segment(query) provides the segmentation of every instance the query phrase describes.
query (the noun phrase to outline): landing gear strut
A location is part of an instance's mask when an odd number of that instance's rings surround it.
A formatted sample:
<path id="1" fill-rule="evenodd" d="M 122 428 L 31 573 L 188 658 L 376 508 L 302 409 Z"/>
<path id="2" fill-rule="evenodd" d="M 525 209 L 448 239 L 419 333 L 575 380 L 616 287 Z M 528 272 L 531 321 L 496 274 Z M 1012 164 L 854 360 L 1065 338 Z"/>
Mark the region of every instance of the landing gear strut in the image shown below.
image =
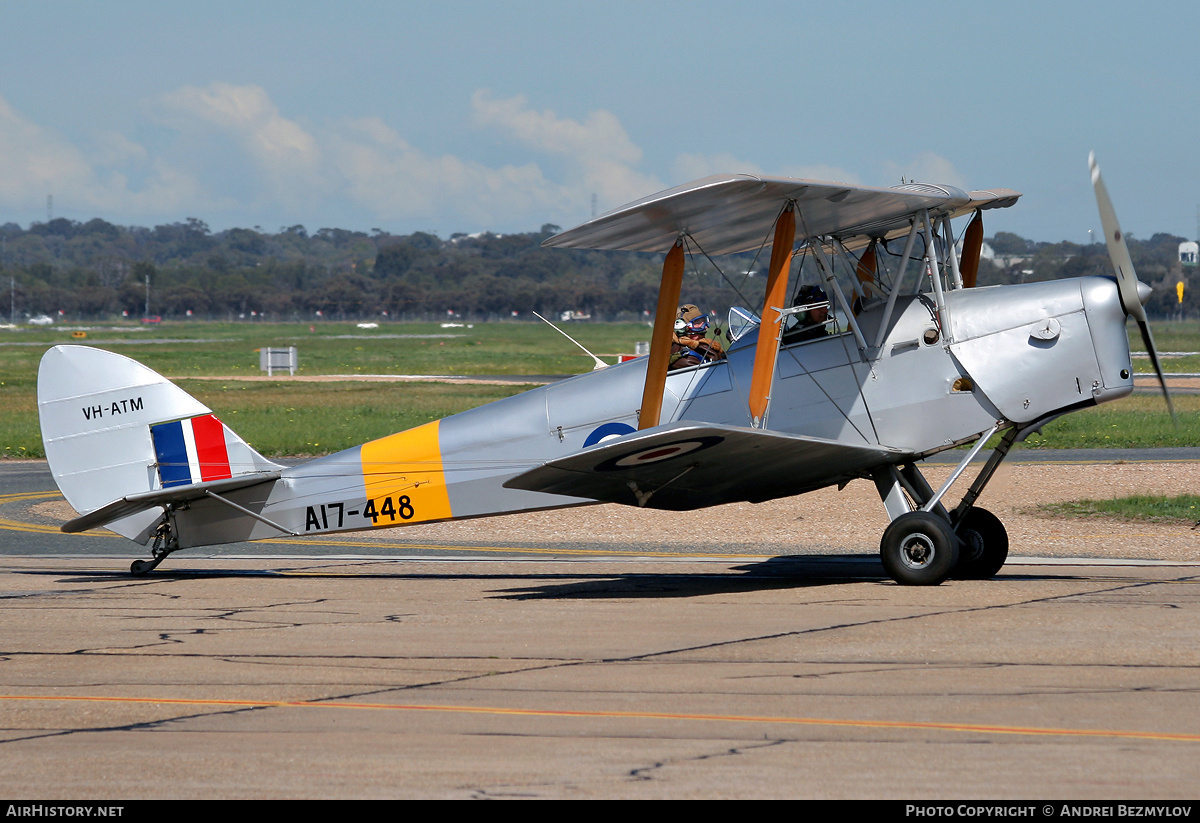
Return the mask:
<path id="1" fill-rule="evenodd" d="M 136 560 L 131 564 L 130 571 L 135 576 L 144 576 L 158 566 L 167 556 L 180 548 L 174 527 L 173 510 L 168 510 L 164 514 L 155 531 L 155 537 L 151 552 L 151 560 Z"/>
<path id="2" fill-rule="evenodd" d="M 951 575 L 961 579 L 985 579 L 995 576 L 1008 557 L 1008 536 L 1000 518 L 974 504 L 1017 438 L 1019 431 L 1013 426 L 1005 434 L 957 507 L 949 513 L 940 501 L 996 428 L 983 435 L 936 494 L 913 463 L 879 469 L 874 475 L 876 486 L 892 520 L 881 540 L 881 559 L 889 577 L 903 585 L 938 585 Z"/>

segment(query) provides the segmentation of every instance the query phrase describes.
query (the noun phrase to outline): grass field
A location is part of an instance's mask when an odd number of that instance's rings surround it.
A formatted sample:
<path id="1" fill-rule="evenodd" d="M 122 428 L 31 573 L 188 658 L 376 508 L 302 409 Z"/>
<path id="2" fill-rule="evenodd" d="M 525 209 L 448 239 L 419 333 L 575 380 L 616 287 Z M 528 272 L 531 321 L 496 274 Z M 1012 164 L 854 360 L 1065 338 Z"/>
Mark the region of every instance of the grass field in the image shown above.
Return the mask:
<path id="1" fill-rule="evenodd" d="M 188 379 L 204 376 L 260 376 L 258 348 L 297 346 L 302 375 L 408 374 L 413 375 L 561 375 L 590 371 L 594 363 L 586 354 L 544 323 L 508 322 L 444 328 L 438 323 L 388 324 L 364 330 L 351 323 L 293 324 L 227 324 L 182 322 L 154 326 L 107 326 L 86 328 L 86 338 L 74 339 L 71 328 L 0 330 L 0 457 L 42 457 L 43 453 L 36 412 L 36 374 L 41 355 L 52 345 L 71 343 L 93 345 L 124 354 L 169 377 L 210 407 L 245 439 L 268 456 L 318 455 L 346 448 L 526 390 L 528 385 L 495 386 L 434 383 L 319 383 L 222 381 Z M 565 324 L 569 334 L 610 362 L 620 353 L 633 353 L 636 342 L 650 339 L 648 325 L 632 324 Z"/>
<path id="2" fill-rule="evenodd" d="M 437 323 L 384 324 L 375 329 L 360 329 L 354 324 L 228 324 L 180 322 L 151 327 L 113 326 L 87 328 L 85 339 L 76 339 L 64 328 L 0 330 L 0 457 L 42 457 L 42 448 L 36 413 L 36 377 L 38 362 L 48 346 L 64 343 L 92 344 L 133 357 L 172 379 L 209 406 L 244 438 L 269 456 L 325 454 L 523 391 L 526 387 L 426 383 L 326 383 L 217 381 L 189 379 L 204 376 L 260 375 L 257 350 L 264 346 L 297 346 L 301 374 L 532 375 L 580 373 L 591 369 L 591 359 L 544 323 L 505 322 L 446 328 Z M 1181 425 L 1173 427 L 1158 396 L 1136 395 L 1121 401 L 1059 418 L 1025 443 L 1028 448 L 1173 446 L 1200 444 L 1200 396 L 1175 397 Z M 648 325 L 574 323 L 564 327 L 589 349 L 606 358 L 633 351 L 635 342 L 650 339 Z M 1200 351 L 1200 323 L 1181 323 L 1155 327 L 1156 342 L 1161 350 Z M 1136 328 L 1130 327 L 1136 348 L 1141 345 Z"/>
<path id="3" fill-rule="evenodd" d="M 1037 510 L 1039 514 L 1054 517 L 1101 517 L 1137 521 L 1186 523 L 1200 521 L 1200 497 L 1193 495 L 1182 495 L 1174 497 L 1140 495 L 1122 498 L 1099 500 L 1080 500 L 1041 505 Z"/>
<path id="4" fill-rule="evenodd" d="M 1185 373 L 1200 373 L 1200 322 L 1187 321 L 1183 322 L 1156 323 L 1151 326 L 1156 348 L 1159 352 L 1196 352 L 1197 354 L 1181 356 L 1165 356 L 1161 357 L 1164 372 Z M 1135 324 L 1129 323 L 1128 330 L 1131 350 L 1135 355 L 1133 361 L 1134 370 L 1139 373 L 1153 373 L 1153 367 L 1148 356 L 1136 356 L 1139 352 L 1144 353 L 1146 350 L 1139 331 Z"/>

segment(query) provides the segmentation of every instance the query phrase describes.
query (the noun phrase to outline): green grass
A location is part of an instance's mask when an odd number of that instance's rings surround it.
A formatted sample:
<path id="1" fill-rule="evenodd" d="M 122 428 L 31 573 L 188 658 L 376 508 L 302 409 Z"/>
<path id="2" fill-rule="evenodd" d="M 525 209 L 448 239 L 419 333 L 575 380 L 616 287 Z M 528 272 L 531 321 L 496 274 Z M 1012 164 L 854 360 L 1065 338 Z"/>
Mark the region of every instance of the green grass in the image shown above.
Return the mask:
<path id="1" fill-rule="evenodd" d="M 1160 351 L 1200 351 L 1200 321 L 1177 321 L 1163 322 L 1155 321 L 1150 324 L 1156 349 Z M 1146 351 L 1138 326 L 1131 322 L 1127 328 L 1131 351 Z"/>
<path id="2" fill-rule="evenodd" d="M 0 381 L 0 458 L 44 457 L 36 411 L 36 379 L 30 376 L 18 377 L 8 376 Z"/>
<path id="3" fill-rule="evenodd" d="M 297 346 L 302 375 L 340 374 L 488 374 L 511 375 L 570 374 L 590 371 L 594 361 L 545 323 L 509 322 L 446 328 L 437 323 L 387 324 L 375 329 L 361 329 L 352 323 L 302 324 L 202 323 L 176 322 L 149 327 L 108 325 L 89 328 L 85 339 L 74 339 L 69 328 L 0 330 L 0 458 L 44 457 L 36 413 L 36 375 L 40 358 L 51 345 L 80 343 L 122 353 L 169 377 L 210 407 L 248 442 L 268 456 L 324 454 L 346 448 L 524 391 L 528 385 L 495 386 L 430 383 L 320 383 L 189 380 L 199 376 L 261 376 L 257 349 L 263 346 Z M 618 353 L 632 353 L 636 342 L 649 339 L 651 329 L 643 324 L 567 324 L 562 327 L 587 347 L 612 362 Z"/>
<path id="4" fill-rule="evenodd" d="M 86 339 L 74 339 L 67 328 L 0 331 L 0 377 L 35 374 L 41 355 L 51 345 L 81 343 L 122 353 L 169 377 L 259 374 L 258 348 L 297 346 L 301 374 L 572 374 L 591 370 L 594 361 L 545 323 L 519 322 L 483 323 L 443 329 L 439 323 L 381 324 L 377 329 L 359 329 L 354 323 L 298 324 L 236 324 L 176 322 L 154 326 L 100 327 L 88 329 Z M 612 362 L 617 354 L 633 352 L 635 342 L 649 340 L 651 328 L 644 324 L 565 324 L 562 328 L 588 348 Z"/>
<path id="5" fill-rule="evenodd" d="M 1031 434 L 1024 442 L 1025 448 L 1120 448 L 1185 447 L 1200 444 L 1200 395 L 1180 395 L 1173 398 L 1178 420 L 1178 426 L 1173 425 L 1161 394 L 1135 394 L 1118 401 L 1068 414 L 1046 425 L 1041 434 Z"/>
<path id="6" fill-rule="evenodd" d="M 1194 523 L 1200 520 L 1200 495 L 1182 495 L 1174 497 L 1137 495 L 1129 497 L 1104 500 L 1080 500 L 1041 505 L 1034 510 L 1037 514 L 1047 517 L 1104 517 L 1132 521 L 1142 521 L 1172 523 Z"/>
<path id="7" fill-rule="evenodd" d="M 1191 374 L 1200 373 L 1200 355 L 1178 357 L 1160 357 L 1160 365 L 1165 373 L 1186 373 Z M 1132 361 L 1135 373 L 1143 373 L 1154 374 L 1153 365 L 1148 357 L 1139 357 L 1135 356 Z"/>

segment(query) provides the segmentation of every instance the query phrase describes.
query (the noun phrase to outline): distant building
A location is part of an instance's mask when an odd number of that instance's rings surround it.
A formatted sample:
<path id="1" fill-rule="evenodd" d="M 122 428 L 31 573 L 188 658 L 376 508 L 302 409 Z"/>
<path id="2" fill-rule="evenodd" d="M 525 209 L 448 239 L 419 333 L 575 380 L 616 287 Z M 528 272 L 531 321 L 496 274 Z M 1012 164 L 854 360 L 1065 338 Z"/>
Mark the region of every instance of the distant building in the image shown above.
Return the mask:
<path id="1" fill-rule="evenodd" d="M 1179 244 L 1178 250 L 1179 260 L 1183 265 L 1192 266 L 1196 266 L 1200 261 L 1200 244 L 1193 241 L 1186 241 Z"/>

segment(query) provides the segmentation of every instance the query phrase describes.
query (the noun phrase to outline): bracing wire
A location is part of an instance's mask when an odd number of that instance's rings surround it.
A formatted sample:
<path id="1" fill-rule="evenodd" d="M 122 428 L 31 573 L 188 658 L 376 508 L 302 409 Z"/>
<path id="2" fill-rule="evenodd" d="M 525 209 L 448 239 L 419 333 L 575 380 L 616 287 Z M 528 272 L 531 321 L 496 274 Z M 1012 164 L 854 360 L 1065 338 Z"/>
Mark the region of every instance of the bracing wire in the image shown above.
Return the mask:
<path id="1" fill-rule="evenodd" d="M 770 227 L 765 234 L 756 251 L 755 255 L 742 278 L 741 284 L 734 284 L 704 248 L 689 234 L 684 234 L 685 244 L 694 244 L 695 248 L 710 262 L 721 277 L 735 291 L 739 298 L 747 306 L 756 305 L 751 303 L 741 290 L 749 276 L 748 272 L 753 270 L 764 249 L 765 249 L 774 230 L 775 225 L 788 206 L 786 202 L 780 209 Z M 757 313 L 762 314 L 761 310 Z"/>
<path id="2" fill-rule="evenodd" d="M 707 259 L 724 281 L 732 288 L 743 302 L 747 300 L 738 286 L 729 279 L 721 268 L 694 238 L 689 234 L 685 234 L 684 238 L 685 250 L 691 258 L 696 253 L 690 250 L 692 246 L 706 259 Z"/>

